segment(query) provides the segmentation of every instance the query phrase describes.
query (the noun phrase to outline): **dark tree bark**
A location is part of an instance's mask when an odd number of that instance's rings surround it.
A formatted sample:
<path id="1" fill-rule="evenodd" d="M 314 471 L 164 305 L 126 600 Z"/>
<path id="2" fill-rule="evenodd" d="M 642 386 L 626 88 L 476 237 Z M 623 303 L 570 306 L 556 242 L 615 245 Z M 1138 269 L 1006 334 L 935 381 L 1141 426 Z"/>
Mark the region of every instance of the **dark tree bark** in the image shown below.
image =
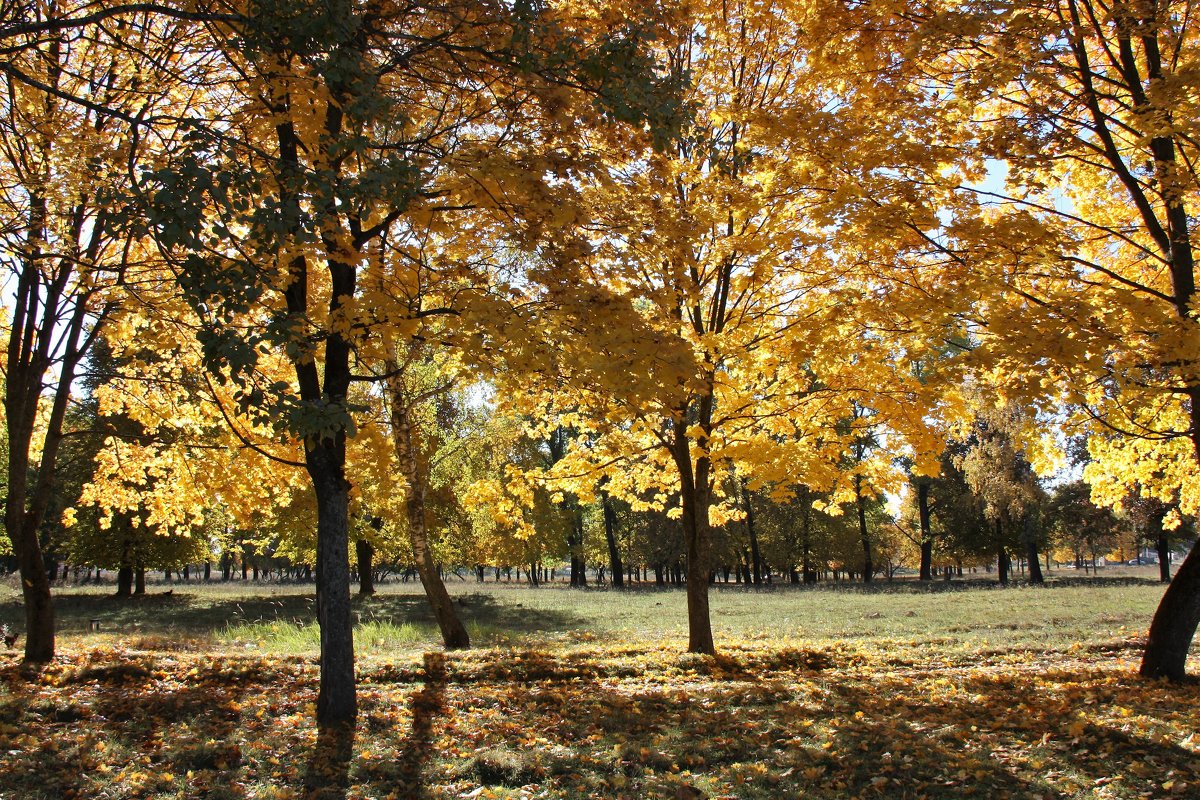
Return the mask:
<path id="1" fill-rule="evenodd" d="M 1009 558 L 1003 542 L 1003 527 L 1001 518 L 997 518 L 995 522 L 995 532 L 997 552 L 997 556 L 998 580 L 1001 585 L 1007 585 L 1009 578 Z"/>
<path id="2" fill-rule="evenodd" d="M 146 594 L 146 567 L 140 563 L 134 566 L 134 596 L 142 596 Z"/>
<path id="3" fill-rule="evenodd" d="M 117 585 L 115 597 L 120 598 L 128 598 L 132 596 L 133 592 L 134 570 L 132 565 L 123 564 L 118 568 L 117 575 Z"/>
<path id="4" fill-rule="evenodd" d="M 918 478 L 917 489 L 918 508 L 920 529 L 920 564 L 919 581 L 929 581 L 933 579 L 932 564 L 932 555 L 933 545 L 931 529 L 930 506 L 929 502 L 930 484 L 928 478 Z"/>
<path id="5" fill-rule="evenodd" d="M 1168 508 L 1165 504 L 1156 503 L 1149 512 L 1146 524 L 1145 537 L 1154 542 L 1158 560 L 1160 582 L 1167 583 L 1171 582 L 1169 535 L 1163 524 Z"/>
<path id="6" fill-rule="evenodd" d="M 744 478 L 741 486 L 746 518 L 746 524 L 749 540 L 752 576 L 753 584 L 757 586 L 763 584 L 763 573 L 761 556 L 755 523 L 751 497 Z"/>
<path id="7" fill-rule="evenodd" d="M 855 493 L 860 536 L 864 556 L 863 565 L 863 583 L 872 583 L 874 570 L 872 556 L 872 550 L 866 518 L 865 499 L 862 489 L 862 475 L 855 475 Z"/>
<path id="8" fill-rule="evenodd" d="M 710 463 L 707 455 L 698 455 L 695 459 L 694 469 L 690 440 L 687 435 L 686 412 L 684 408 L 675 424 L 672 452 L 681 480 L 682 519 L 687 558 L 687 594 L 688 606 L 689 652 L 715 655 L 715 645 L 712 634 L 709 601 L 709 558 L 710 544 L 709 511 L 711 502 Z M 713 398 L 705 394 L 700 401 L 699 417 L 702 429 L 711 424 Z M 706 442 L 696 442 L 703 447 Z"/>
<path id="9" fill-rule="evenodd" d="M 606 540 L 608 548 L 613 588 L 624 588 L 624 569 L 616 536 L 617 520 L 616 512 L 612 505 L 612 501 L 607 492 L 602 492 L 601 498 Z"/>
<path id="10" fill-rule="evenodd" d="M 1031 584 L 1040 585 L 1044 583 L 1044 578 L 1041 570 L 1037 540 L 1036 524 L 1032 513 L 1027 512 L 1024 516 L 1023 523 L 1023 535 L 1029 569 L 1029 580 Z"/>
<path id="11" fill-rule="evenodd" d="M 372 596 L 375 592 L 373 569 L 373 562 L 374 548 L 367 540 L 360 538 L 355 542 L 356 562 L 359 580 L 359 586 L 358 595 L 363 596 Z"/>

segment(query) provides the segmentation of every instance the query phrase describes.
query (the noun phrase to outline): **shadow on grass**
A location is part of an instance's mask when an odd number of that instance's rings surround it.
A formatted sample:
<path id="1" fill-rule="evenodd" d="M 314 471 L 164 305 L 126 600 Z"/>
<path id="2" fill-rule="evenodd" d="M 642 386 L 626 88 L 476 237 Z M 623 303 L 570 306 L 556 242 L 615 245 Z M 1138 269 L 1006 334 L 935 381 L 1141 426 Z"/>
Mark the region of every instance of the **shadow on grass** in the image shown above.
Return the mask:
<path id="1" fill-rule="evenodd" d="M 185 588 L 120 599 L 107 592 L 58 594 L 54 597 L 58 629 L 64 633 L 88 633 L 97 625 L 101 634 L 108 633 L 209 637 L 219 635 L 231 625 L 259 623 L 315 624 L 315 598 L 302 586 L 293 593 L 224 597 L 188 592 Z M 580 628 L 586 619 L 564 611 L 526 608 L 519 603 L 507 603 L 488 593 L 456 595 L 455 603 L 463 623 L 482 634 L 487 643 L 534 634 L 551 634 Z M 399 625 L 409 624 L 431 631 L 430 638 L 436 638 L 436 622 L 423 593 L 386 594 L 366 598 L 355 596 L 353 603 L 358 621 Z M 0 605 L 0 621 L 20 630 L 24 623 L 23 608 L 19 600 Z"/>
<path id="2" fill-rule="evenodd" d="M 304 778 L 304 797 L 308 800 L 345 800 L 349 786 L 349 769 L 353 753 L 354 729 L 352 724 L 321 729 L 309 757 Z"/>

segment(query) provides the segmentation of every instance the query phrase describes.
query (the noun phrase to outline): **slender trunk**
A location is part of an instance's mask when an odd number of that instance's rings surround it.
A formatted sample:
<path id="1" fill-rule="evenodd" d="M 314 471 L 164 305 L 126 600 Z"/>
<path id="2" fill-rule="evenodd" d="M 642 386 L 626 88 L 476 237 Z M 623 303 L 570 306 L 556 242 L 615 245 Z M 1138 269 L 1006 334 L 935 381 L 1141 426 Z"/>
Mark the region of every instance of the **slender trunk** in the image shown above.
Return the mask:
<path id="1" fill-rule="evenodd" d="M 609 554 L 613 588 L 624 588 L 624 568 L 621 557 L 616 536 L 617 518 L 611 499 L 605 491 L 601 496 L 602 509 L 604 521 L 605 533 Z"/>
<path id="2" fill-rule="evenodd" d="M 1169 583 L 1171 579 L 1170 570 L 1170 558 L 1169 537 L 1163 523 L 1167 509 L 1165 506 L 1158 506 L 1151 512 L 1145 533 L 1146 538 L 1154 542 L 1158 559 L 1160 582 Z"/>
<path id="3" fill-rule="evenodd" d="M 861 542 L 864 556 L 863 583 L 871 583 L 873 579 L 873 572 L 872 549 L 866 520 L 865 499 L 862 490 L 862 475 L 855 475 L 855 489 L 857 512 Z"/>
<path id="4" fill-rule="evenodd" d="M 134 566 L 134 596 L 141 596 L 146 594 L 146 567 L 140 563 Z"/>
<path id="5" fill-rule="evenodd" d="M 742 479 L 742 493 L 746 516 L 746 525 L 749 539 L 751 562 L 753 584 L 757 586 L 763 584 L 763 573 L 762 562 L 750 493 L 747 488 L 745 479 Z"/>
<path id="6" fill-rule="evenodd" d="M 1002 520 L 998 517 L 995 522 L 995 530 L 998 564 L 998 577 L 1000 585 L 1007 585 L 1009 578 L 1008 573 L 1009 567 L 1008 556 L 1003 541 L 1003 533 Z"/>
<path id="7" fill-rule="evenodd" d="M 1037 544 L 1037 535 L 1036 527 L 1032 513 L 1027 512 L 1024 516 L 1023 527 L 1023 535 L 1025 540 L 1026 556 L 1028 563 L 1030 583 L 1036 585 L 1044 584 L 1044 579 L 1041 569 Z"/>
<path id="8" fill-rule="evenodd" d="M 373 569 L 373 561 L 374 549 L 370 542 L 361 538 L 355 542 L 356 561 L 359 580 L 359 586 L 358 595 L 363 596 L 372 596 L 375 592 Z"/>
<path id="9" fill-rule="evenodd" d="M 465 649 L 470 647 L 469 635 L 458 616 L 441 576 L 429 542 L 425 508 L 427 481 L 418 433 L 414 428 L 401 377 L 395 363 L 388 363 L 388 370 L 398 375 L 389 382 L 388 400 L 394 447 L 399 464 L 408 485 L 405 500 L 405 506 L 409 540 L 417 570 L 427 598 L 442 635 L 444 646 L 448 649 Z"/>
<path id="10" fill-rule="evenodd" d="M 933 544 L 932 539 L 929 501 L 930 485 L 927 479 L 919 478 L 917 488 L 918 507 L 920 528 L 920 569 L 919 580 L 924 581 L 932 580 L 932 552 Z"/>

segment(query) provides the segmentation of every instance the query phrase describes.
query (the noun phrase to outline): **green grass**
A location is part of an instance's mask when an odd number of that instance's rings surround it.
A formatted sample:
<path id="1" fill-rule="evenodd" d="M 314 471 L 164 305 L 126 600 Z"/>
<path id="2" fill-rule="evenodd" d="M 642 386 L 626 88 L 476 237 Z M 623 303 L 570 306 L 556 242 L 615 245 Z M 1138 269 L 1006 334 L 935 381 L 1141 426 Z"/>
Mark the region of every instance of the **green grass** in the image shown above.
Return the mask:
<path id="1" fill-rule="evenodd" d="M 1036 587 L 1018 585 L 1002 589 L 984 580 L 926 585 L 905 581 L 866 588 L 851 584 L 805 588 L 786 585 L 757 589 L 717 585 L 711 591 L 713 628 L 717 639 L 815 643 L 838 642 L 877 643 L 904 649 L 934 648 L 954 652 L 1105 646 L 1144 634 L 1163 591 L 1162 584 L 1136 577 L 1074 579 Z M 319 643 L 311 586 L 234 583 L 152 586 L 146 597 L 117 600 L 108 589 L 83 586 L 56 589 L 55 598 L 60 635 L 67 641 L 84 645 L 115 641 L 176 642 L 185 649 L 248 649 L 283 655 L 315 655 Z M 595 640 L 679 644 L 686 641 L 686 596 L 681 589 L 571 590 L 560 585 L 532 588 L 519 585 L 451 581 L 449 587 L 474 643 L 483 646 L 526 646 Z M 417 585 L 390 582 L 371 598 L 354 598 L 358 650 L 367 655 L 435 647 L 439 641 L 437 626 Z M 0 621 L 19 631 L 23 623 L 20 600 L 10 588 L 6 599 L 0 594 Z M 91 620 L 98 620 L 99 633 L 90 631 Z"/>

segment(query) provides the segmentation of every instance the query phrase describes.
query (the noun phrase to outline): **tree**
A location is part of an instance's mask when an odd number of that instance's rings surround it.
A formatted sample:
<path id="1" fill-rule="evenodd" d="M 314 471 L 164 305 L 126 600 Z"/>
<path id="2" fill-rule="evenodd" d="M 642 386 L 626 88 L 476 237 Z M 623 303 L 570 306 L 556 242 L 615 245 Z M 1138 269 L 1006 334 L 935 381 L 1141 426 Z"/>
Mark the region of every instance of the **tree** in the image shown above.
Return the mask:
<path id="1" fill-rule="evenodd" d="M 990 2 L 927 10 L 924 42 L 929 59 L 928 91 L 942 93 L 978 157 L 1004 161 L 1008 171 L 1004 192 L 984 192 L 977 183 L 963 190 L 983 200 L 972 213 L 960 203 L 943 254 L 950 272 L 972 265 L 966 285 L 984 301 L 980 309 L 982 358 L 1006 378 L 1009 392 L 1045 397 L 1061 390 L 1103 440 L 1094 469 L 1115 475 L 1141 475 L 1134 483 L 1150 494 L 1180 491 L 1182 508 L 1191 514 L 1200 502 L 1195 491 L 1200 445 L 1200 380 L 1192 220 L 1197 199 L 1197 118 L 1189 95 L 1196 78 L 1200 17 L 1191 1 L 1098 3 L 1087 0 L 1044 0 L 1021 4 Z M 1200 615 L 1200 551 L 1194 549 L 1180 567 L 1155 614 L 1141 668 L 1142 675 L 1180 679 Z"/>
<path id="2" fill-rule="evenodd" d="M 892 43 L 856 38 L 859 12 L 827 8 L 831 20 L 787 4 L 708 3 L 692 6 L 661 43 L 670 65 L 692 78 L 687 97 L 694 114 L 674 146 L 661 152 L 638 140 L 595 137 L 589 148 L 608 155 L 608 171 L 594 184 L 582 186 L 565 212 L 580 218 L 576 238 L 539 254 L 556 281 L 543 281 L 541 315 L 530 326 L 548 331 L 546 347 L 559 355 L 541 385 L 541 406 L 530 414 L 581 431 L 574 449 L 546 478 L 587 498 L 601 482 L 608 493 L 662 507 L 675 499 L 686 545 L 690 651 L 714 652 L 707 600 L 714 527 L 740 516 L 736 475 L 745 475 L 751 493 L 770 485 L 782 499 L 800 484 L 824 490 L 834 485 L 848 436 L 837 431 L 838 409 L 855 396 L 893 425 L 915 427 L 918 386 L 902 361 L 921 355 L 917 344 L 902 352 L 882 324 L 865 247 L 888 229 L 874 204 L 864 210 L 841 189 L 841 168 L 888 172 L 875 151 L 871 169 L 853 161 L 866 153 L 850 147 L 859 119 L 844 105 L 825 106 L 830 93 L 846 90 L 846 70 L 828 67 L 836 57 L 870 62 Z M 830 29 L 845 30 L 847 37 L 830 44 Z M 603 312 L 607 325 L 588 324 Z M 560 277 L 567 267 L 575 271 L 572 281 Z"/>
<path id="3" fill-rule="evenodd" d="M 52 502 L 58 458 L 75 372 L 118 301 L 125 283 L 133 281 L 147 250 L 134 238 L 120 231 L 110 198 L 128 185 L 124 165 L 139 157 L 138 140 L 124 120 L 168 110 L 175 101 L 156 84 L 181 34 L 175 26 L 148 24 L 144 13 L 138 28 L 88 31 L 55 25 L 75 9 L 54 4 L 30 9 L 28 22 L 47 31 L 43 37 L 5 31 L 10 54 L 6 61 L 0 127 L 0 169 L 5 176 L 0 204 L 3 259 L 13 281 L 13 312 L 7 328 L 4 398 L 8 445 L 5 523 L 21 572 L 26 615 L 25 660 L 44 663 L 55 655 L 55 634 L 49 582 L 38 536 Z M 93 98 L 86 106 L 71 99 Z"/>
<path id="4" fill-rule="evenodd" d="M 426 502 L 434 459 L 438 456 L 439 427 L 443 436 L 450 433 L 452 407 L 450 394 L 457 377 L 454 364 L 439 363 L 414 343 L 400 361 L 399 354 L 385 362 L 387 378 L 384 383 L 385 401 L 397 465 L 405 480 L 405 520 L 413 558 L 427 597 L 442 634 L 444 645 L 451 649 L 470 647 L 469 635 L 459 618 L 439 574 L 432 550 L 427 524 Z"/>
<path id="5" fill-rule="evenodd" d="M 232 110 L 216 124 L 198 128 L 188 150 L 148 176 L 149 223 L 160 245 L 176 262 L 181 286 L 200 319 L 209 368 L 241 386 L 244 406 L 281 423 L 304 442 L 304 465 L 315 491 L 317 511 L 317 566 L 322 675 L 316 715 L 323 729 L 350 724 L 356 713 L 348 569 L 350 482 L 346 470 L 347 441 L 355 431 L 350 397 L 358 356 L 380 328 L 403 322 L 405 308 L 361 281 L 393 224 L 403 216 L 472 203 L 461 194 L 469 185 L 458 157 L 470 165 L 514 131 L 509 122 L 532 119 L 540 107 L 563 119 L 562 105 L 589 87 L 599 102 L 579 104 L 593 116 L 645 119 L 644 109 L 657 98 L 650 64 L 642 55 L 639 30 L 619 23 L 595 36 L 587 19 L 559 20 L 538 4 L 387 5 L 376 9 L 341 0 L 330 3 L 283 0 L 253 4 L 246 15 L 212 25 L 204 45 L 224 59 L 231 79 L 217 100 Z M 258 354 L 277 348 L 288 355 L 295 377 L 289 382 L 257 382 Z M 599 44 L 592 55 L 581 55 L 582 42 Z M 542 176 L 546 162 L 523 174 Z"/>

